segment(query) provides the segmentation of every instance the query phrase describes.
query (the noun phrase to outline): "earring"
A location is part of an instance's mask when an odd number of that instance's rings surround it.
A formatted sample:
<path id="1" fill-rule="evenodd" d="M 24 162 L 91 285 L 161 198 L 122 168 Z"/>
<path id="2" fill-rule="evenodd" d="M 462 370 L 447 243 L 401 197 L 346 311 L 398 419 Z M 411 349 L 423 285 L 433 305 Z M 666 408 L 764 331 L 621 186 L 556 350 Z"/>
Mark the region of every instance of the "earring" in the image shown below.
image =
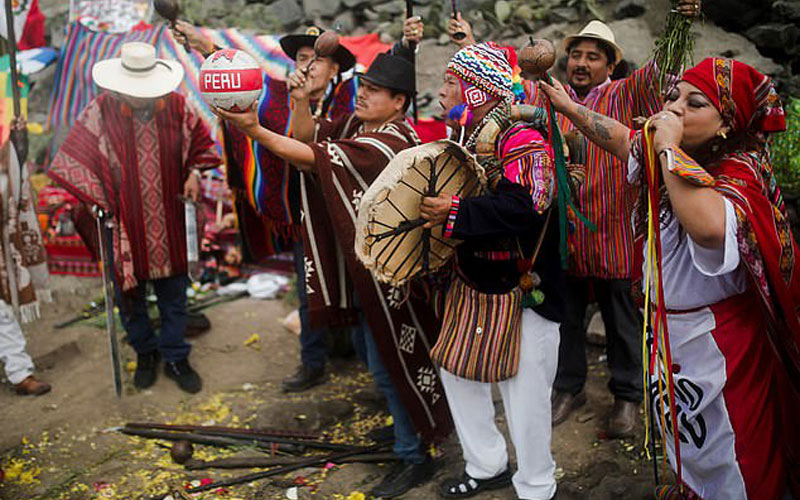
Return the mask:
<path id="1" fill-rule="evenodd" d="M 727 140 L 727 135 L 725 131 L 720 129 L 716 134 L 717 136 L 722 138 L 723 140 Z"/>

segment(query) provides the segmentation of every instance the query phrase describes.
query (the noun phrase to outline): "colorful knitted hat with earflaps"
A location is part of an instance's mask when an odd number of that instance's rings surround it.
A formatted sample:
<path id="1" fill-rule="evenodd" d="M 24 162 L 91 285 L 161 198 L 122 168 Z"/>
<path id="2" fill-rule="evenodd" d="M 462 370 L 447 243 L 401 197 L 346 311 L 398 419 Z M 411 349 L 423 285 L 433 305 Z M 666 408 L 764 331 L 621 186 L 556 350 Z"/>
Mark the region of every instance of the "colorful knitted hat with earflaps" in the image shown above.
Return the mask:
<path id="1" fill-rule="evenodd" d="M 461 82 L 461 88 L 464 101 L 468 108 L 473 109 L 491 100 L 498 99 L 508 99 L 519 100 L 520 96 L 524 97 L 516 55 L 513 48 L 502 47 L 492 42 L 487 42 L 467 46 L 459 50 L 450 60 L 447 67 L 447 72 L 454 74 Z"/>

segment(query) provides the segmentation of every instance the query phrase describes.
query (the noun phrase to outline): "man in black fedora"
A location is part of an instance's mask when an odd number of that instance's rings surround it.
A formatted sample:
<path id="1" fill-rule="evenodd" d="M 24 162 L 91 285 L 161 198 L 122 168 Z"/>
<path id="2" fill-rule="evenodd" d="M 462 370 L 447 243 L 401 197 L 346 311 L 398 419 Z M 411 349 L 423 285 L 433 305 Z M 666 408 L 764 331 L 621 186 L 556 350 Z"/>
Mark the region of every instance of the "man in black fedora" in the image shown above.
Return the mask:
<path id="1" fill-rule="evenodd" d="M 293 249 L 298 284 L 305 281 L 304 249 L 300 234 L 301 195 L 300 188 L 302 173 L 290 167 L 288 163 L 231 127 L 224 127 L 228 183 L 236 194 L 234 198 L 246 259 L 257 262 L 274 252 L 273 240 L 279 240 L 283 246 Z M 314 44 L 324 30 L 312 25 L 301 33 L 286 35 L 279 40 L 286 55 L 297 64 L 291 79 L 308 82 L 302 96 L 294 95 L 286 81 L 275 79 L 265 73 L 264 90 L 257 106 L 259 122 L 263 127 L 281 134 L 287 133 L 294 111 L 289 104 L 291 97 L 297 104 L 294 109 L 309 109 L 314 116 L 335 119 L 353 112 L 356 82 L 352 75 L 356 60 L 352 53 L 341 44 L 331 57 L 314 58 Z M 285 392 L 302 392 L 326 380 L 327 338 L 342 333 L 320 325 L 312 325 L 309 318 L 308 303 L 304 286 L 298 288 L 300 326 L 301 363 L 294 374 L 283 380 L 282 387 Z M 215 45 L 190 24 L 179 20 L 173 32 L 178 42 L 188 41 L 191 46 L 206 57 L 215 51 Z M 250 178 L 244 174 L 248 158 L 254 158 L 258 167 Z"/>
<path id="2" fill-rule="evenodd" d="M 248 113 L 230 113 L 216 109 L 219 116 L 235 125 L 246 135 L 306 174 L 300 188 L 303 205 L 303 239 L 306 244 L 305 281 L 312 321 L 332 324 L 353 322 L 361 327 L 354 330 L 353 341 L 356 350 L 366 362 L 386 400 L 394 423 L 394 451 L 401 461 L 372 492 L 374 497 L 393 498 L 428 480 L 433 474 L 433 461 L 424 451 L 424 441 L 441 439 L 449 433 L 452 425 L 440 382 L 425 348 L 436 333 L 438 325 L 429 305 L 412 297 L 403 304 L 393 300 L 389 287 L 379 285 L 357 259 L 354 252 L 355 224 L 361 196 L 396 154 L 420 142 L 405 116 L 414 88 L 413 65 L 403 57 L 380 53 L 365 74 L 360 74 L 355 113 L 335 120 L 327 119 L 314 120 L 309 109 L 295 110 L 292 122 L 294 134 L 313 134 L 314 142 L 305 142 L 276 133 L 260 126 L 253 109 Z M 293 79 L 293 94 L 300 100 L 308 85 Z M 311 183 L 319 187 L 322 197 L 307 197 Z"/>

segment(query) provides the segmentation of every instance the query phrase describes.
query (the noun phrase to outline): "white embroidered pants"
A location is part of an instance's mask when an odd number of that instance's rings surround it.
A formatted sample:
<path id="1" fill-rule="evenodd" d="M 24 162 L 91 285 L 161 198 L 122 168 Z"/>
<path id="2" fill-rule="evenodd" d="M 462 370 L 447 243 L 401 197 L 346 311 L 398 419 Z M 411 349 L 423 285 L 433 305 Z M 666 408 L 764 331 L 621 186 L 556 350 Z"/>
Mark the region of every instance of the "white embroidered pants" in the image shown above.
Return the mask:
<path id="1" fill-rule="evenodd" d="M 550 395 L 557 368 L 559 338 L 559 324 L 548 320 L 528 308 L 523 311 L 519 369 L 515 376 L 497 384 L 501 393 L 511 439 L 515 447 L 518 469 L 512 479 L 518 498 L 530 500 L 548 500 L 556 493 L 555 464 L 551 452 L 551 410 Z M 442 369 L 441 376 L 463 453 L 467 475 L 477 479 L 486 479 L 496 476 L 506 469 L 509 460 L 505 439 L 495 425 L 495 410 L 492 400 L 490 384 L 460 378 Z"/>
<path id="2" fill-rule="evenodd" d="M 10 306 L 0 299 L 0 361 L 4 365 L 6 376 L 12 384 L 17 384 L 34 373 L 34 367 L 32 359 L 25 350 L 26 343 L 20 326 L 14 315 Z"/>

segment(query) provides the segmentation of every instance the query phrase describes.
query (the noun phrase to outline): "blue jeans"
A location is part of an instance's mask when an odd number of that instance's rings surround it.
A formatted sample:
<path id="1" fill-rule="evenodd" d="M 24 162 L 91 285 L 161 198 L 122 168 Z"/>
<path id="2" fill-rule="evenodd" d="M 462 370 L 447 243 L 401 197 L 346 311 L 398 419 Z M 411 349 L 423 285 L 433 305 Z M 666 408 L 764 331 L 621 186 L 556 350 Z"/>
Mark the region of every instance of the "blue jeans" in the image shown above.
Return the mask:
<path id="1" fill-rule="evenodd" d="M 302 242 L 296 242 L 293 249 L 296 275 L 297 279 L 297 290 L 299 302 L 298 310 L 301 324 L 300 340 L 301 350 L 301 362 L 306 367 L 315 370 L 324 368 L 327 358 L 327 346 L 325 340 L 325 328 L 311 328 L 310 323 L 309 307 L 305 284 L 305 268 Z"/>
<path id="2" fill-rule="evenodd" d="M 366 364 L 373 376 L 374 380 L 386 399 L 388 408 L 394 423 L 394 430 L 395 442 L 393 450 L 396 455 L 404 461 L 417 464 L 425 462 L 425 455 L 421 448 L 422 443 L 414 428 L 380 356 L 372 333 L 364 317 L 363 313 L 359 313 L 360 323 L 360 328 L 352 328 L 352 340 L 355 351 Z"/>
<path id="3" fill-rule="evenodd" d="M 184 339 L 187 321 L 186 295 L 187 275 L 181 275 L 152 281 L 155 290 L 161 323 L 160 337 L 156 337 L 148 315 L 146 297 L 146 282 L 141 282 L 137 288 L 126 295 L 124 301 L 117 292 L 117 300 L 121 322 L 128 335 L 128 341 L 137 353 L 144 354 L 158 350 L 165 362 L 177 362 L 188 357 L 191 347 Z"/>

